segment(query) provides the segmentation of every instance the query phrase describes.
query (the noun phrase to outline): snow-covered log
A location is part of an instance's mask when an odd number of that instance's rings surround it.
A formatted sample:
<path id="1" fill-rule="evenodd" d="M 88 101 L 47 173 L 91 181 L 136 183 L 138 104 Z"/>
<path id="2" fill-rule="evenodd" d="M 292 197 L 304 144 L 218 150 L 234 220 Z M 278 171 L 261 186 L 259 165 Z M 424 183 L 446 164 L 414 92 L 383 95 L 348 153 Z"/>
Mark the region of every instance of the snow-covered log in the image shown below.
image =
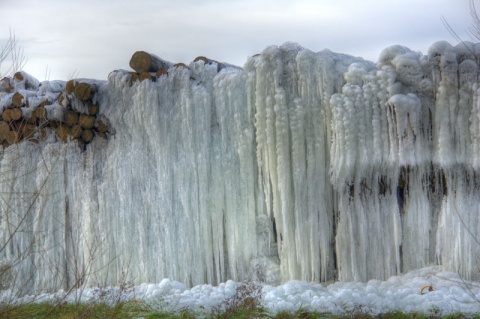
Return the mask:
<path id="1" fill-rule="evenodd" d="M 75 97 L 80 100 L 85 101 L 91 99 L 94 93 L 96 92 L 97 88 L 94 84 L 92 84 L 84 82 L 80 82 L 75 85 L 74 92 Z"/>
<path id="2" fill-rule="evenodd" d="M 170 62 L 166 61 L 153 54 L 148 53 L 144 51 L 138 51 L 133 54 L 129 63 L 130 67 L 139 73 L 148 72 L 155 72 L 161 69 L 167 70 L 174 65 Z"/>
<path id="3" fill-rule="evenodd" d="M 13 90 L 13 86 L 12 81 L 9 77 L 5 77 L 0 80 L 0 92 L 9 93 Z"/>
<path id="4" fill-rule="evenodd" d="M 217 66 L 217 72 L 219 72 L 226 67 L 226 65 L 222 63 L 215 60 L 210 59 L 204 56 L 199 56 L 194 59 L 194 62 L 201 61 L 202 61 L 206 64 L 216 64 Z"/>
<path id="5" fill-rule="evenodd" d="M 15 92 L 12 97 L 12 105 L 16 107 L 20 107 L 24 105 L 25 102 L 24 97 L 20 92 Z"/>
<path id="6" fill-rule="evenodd" d="M 19 71 L 14 74 L 13 78 L 14 86 L 16 90 L 24 89 L 31 90 L 37 90 L 40 84 L 40 82 L 35 78 L 31 75 L 29 74 L 24 71 Z"/>
<path id="7" fill-rule="evenodd" d="M 5 109 L 2 114 L 2 116 L 3 120 L 8 122 L 15 121 L 16 121 L 22 118 L 22 113 L 20 109 L 18 108 L 13 108 L 9 109 Z"/>

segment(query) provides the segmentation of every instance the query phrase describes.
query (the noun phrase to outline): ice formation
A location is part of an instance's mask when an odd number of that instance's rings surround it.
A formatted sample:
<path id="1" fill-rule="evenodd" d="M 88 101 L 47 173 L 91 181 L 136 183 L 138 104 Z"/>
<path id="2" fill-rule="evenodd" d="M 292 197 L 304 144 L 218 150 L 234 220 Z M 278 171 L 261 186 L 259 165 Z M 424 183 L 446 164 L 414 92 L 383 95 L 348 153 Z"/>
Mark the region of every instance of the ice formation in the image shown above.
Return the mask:
<path id="1" fill-rule="evenodd" d="M 426 56 L 401 46 L 388 47 L 380 55 L 378 64 L 326 50 L 316 53 L 291 43 L 271 47 L 248 59 L 243 69 L 227 65 L 222 70 L 200 59 L 187 67 L 174 67 L 154 81 L 130 82 L 128 71 L 113 71 L 94 97 L 116 133 L 107 140 L 95 139 L 84 152 L 73 143 L 54 143 L 54 136 L 44 143 L 23 142 L 3 150 L 0 165 L 1 210 L 0 229 L 0 258 L 4 287 L 22 287 L 24 293 L 36 293 L 89 285 L 110 285 L 125 281 L 136 283 L 159 282 L 166 277 L 190 286 L 253 278 L 272 284 L 296 279 L 310 281 L 360 281 L 383 279 L 436 263 L 469 279 L 480 278 L 477 271 L 480 233 L 479 208 L 480 133 L 478 71 L 480 46 L 465 42 L 453 47 L 445 42 L 436 42 Z M 56 83 L 44 84 L 45 95 L 55 93 Z"/>
<path id="2" fill-rule="evenodd" d="M 365 283 L 337 282 L 329 285 L 292 280 L 278 286 L 240 283 L 229 280 L 216 286 L 204 284 L 189 288 L 182 283 L 165 278 L 160 283 L 145 283 L 137 286 L 80 288 L 69 291 L 60 291 L 55 293 L 26 296 L 19 298 L 12 297 L 10 290 L 0 292 L 0 301 L 12 303 L 53 302 L 60 300 L 71 303 L 83 302 L 88 303 L 100 302 L 115 305 L 118 301 L 141 300 L 154 310 L 173 312 L 181 312 L 187 309 L 199 315 L 209 315 L 213 309 L 219 309 L 224 301 L 235 294 L 236 289 L 242 285 L 253 288 L 258 286 L 259 290 L 250 289 L 253 293 L 248 296 L 256 296 L 266 311 L 273 314 L 279 311 L 295 312 L 299 310 L 333 314 L 365 314 L 376 315 L 389 312 L 422 313 L 433 316 L 454 314 L 460 312 L 468 317 L 477 314 L 480 310 L 480 290 L 477 282 L 466 281 L 454 273 L 441 271 L 441 266 L 434 266 L 411 271 L 401 275 L 391 277 L 387 281 L 371 280 Z M 423 287 L 432 288 L 432 291 L 427 290 L 420 294 Z"/>

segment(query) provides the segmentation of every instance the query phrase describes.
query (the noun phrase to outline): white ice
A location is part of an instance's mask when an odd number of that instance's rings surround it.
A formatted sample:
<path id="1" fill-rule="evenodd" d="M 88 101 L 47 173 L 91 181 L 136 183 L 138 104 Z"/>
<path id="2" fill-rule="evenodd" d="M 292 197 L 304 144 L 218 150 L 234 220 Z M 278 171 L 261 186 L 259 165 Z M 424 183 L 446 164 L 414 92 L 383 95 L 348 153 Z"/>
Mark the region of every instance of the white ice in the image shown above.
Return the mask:
<path id="1" fill-rule="evenodd" d="M 388 312 L 399 311 L 407 313 L 414 312 L 445 315 L 457 312 L 474 314 L 480 312 L 480 286 L 478 282 L 465 281 L 456 274 L 442 271 L 439 266 L 411 271 L 403 275 L 391 277 L 387 281 L 371 280 L 365 283 L 339 282 L 328 285 L 295 280 L 278 286 L 263 285 L 259 297 L 262 305 L 270 312 L 304 310 L 338 314 L 350 312 L 362 312 L 374 315 Z M 112 305 L 116 302 L 135 299 L 145 301 L 153 310 L 178 311 L 188 309 L 197 313 L 208 313 L 215 307 L 219 308 L 224 301 L 233 295 L 241 283 L 230 280 L 217 286 L 205 284 L 189 288 L 180 282 L 164 279 L 158 283 L 142 284 L 138 286 L 111 287 L 82 289 L 67 292 L 62 291 L 52 294 L 14 298 L 6 291 L 0 294 L 0 301 L 7 301 L 13 303 L 44 302 L 57 302 L 61 300 L 67 302 L 105 302 Z M 420 296 L 421 289 L 427 285 L 433 287 L 433 292 L 425 288 Z"/>
<path id="2" fill-rule="evenodd" d="M 378 64 L 326 50 L 313 52 L 293 43 L 270 47 L 248 59 L 243 69 L 227 66 L 219 72 L 217 66 L 199 61 L 190 63 L 188 68 L 170 68 L 169 74 L 152 81 L 130 83 L 130 74 L 122 70 L 111 72 L 107 82 L 90 80 L 98 89 L 93 100 L 116 133 L 107 140 L 95 139 L 84 152 L 73 143 L 55 143 L 55 135 L 49 135 L 46 143 L 21 143 L 2 152 L 0 164 L 0 266 L 8 269 L 0 285 L 19 287 L 22 293 L 43 293 L 80 286 L 116 285 L 123 280 L 137 284 L 170 278 L 190 287 L 207 283 L 216 285 L 229 280 L 240 281 L 250 277 L 272 285 L 300 279 L 308 282 L 385 280 L 393 276 L 432 265 L 441 265 L 445 271 L 457 272 L 466 279 L 478 279 L 480 184 L 480 122 L 477 47 L 468 43 L 461 47 L 438 41 L 425 56 L 398 45 L 382 51 Z M 42 84 L 39 90 L 23 90 L 35 95 L 59 94 L 53 85 Z M 47 108 L 48 115 L 60 119 L 66 107 L 55 103 Z M 73 108 L 80 110 L 86 106 L 73 98 Z M 0 93 L 5 108 L 11 93 Z"/>

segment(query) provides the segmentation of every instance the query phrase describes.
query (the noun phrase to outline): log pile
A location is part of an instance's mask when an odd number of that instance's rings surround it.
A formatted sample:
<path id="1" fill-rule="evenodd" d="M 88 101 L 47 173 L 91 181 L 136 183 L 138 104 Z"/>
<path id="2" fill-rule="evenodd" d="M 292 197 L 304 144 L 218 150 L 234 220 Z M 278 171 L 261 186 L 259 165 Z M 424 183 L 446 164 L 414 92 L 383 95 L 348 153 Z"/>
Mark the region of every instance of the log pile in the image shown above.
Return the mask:
<path id="1" fill-rule="evenodd" d="M 98 81 L 82 79 L 71 80 L 67 82 L 57 81 L 50 83 L 46 81 L 41 83 L 23 71 L 17 73 L 12 77 L 6 77 L 0 80 L 0 142 L 4 148 L 24 140 L 28 140 L 37 143 L 53 135 L 57 141 L 67 142 L 75 140 L 82 149 L 96 137 L 107 139 L 112 129 L 107 119 L 101 115 L 99 105 L 95 102 L 95 95 L 102 83 Z"/>
<path id="2" fill-rule="evenodd" d="M 62 81 L 41 82 L 25 72 L 21 71 L 16 73 L 11 77 L 0 78 L 0 142 L 4 148 L 24 140 L 28 140 L 37 143 L 53 135 L 57 140 L 62 142 L 77 141 L 79 146 L 83 148 L 97 137 L 107 139 L 113 132 L 108 120 L 100 114 L 100 109 L 95 97 L 102 82 L 86 79 L 73 79 L 66 82 Z M 130 84 L 139 81 L 156 81 L 161 78 L 170 76 L 177 70 L 193 73 L 197 63 L 215 66 L 218 73 L 228 65 L 202 56 L 198 57 L 188 65 L 183 63 L 171 63 L 144 51 L 137 51 L 132 56 L 129 64 L 134 71 L 126 73 L 130 76 Z M 190 74 L 190 80 L 197 80 Z"/>
<path id="3" fill-rule="evenodd" d="M 143 51 L 138 51 L 133 54 L 129 63 L 130 66 L 135 72 L 129 72 L 130 78 L 130 84 L 147 80 L 155 82 L 162 76 L 169 76 L 175 69 L 182 68 L 190 70 L 190 67 L 183 63 L 178 63 L 174 64 L 164 60 L 153 54 Z M 225 64 L 212 59 L 207 58 L 203 56 L 200 56 L 194 59 L 193 63 L 200 61 L 207 65 L 216 65 L 217 69 L 218 73 L 227 66 Z M 196 80 L 191 75 L 190 80 Z"/>

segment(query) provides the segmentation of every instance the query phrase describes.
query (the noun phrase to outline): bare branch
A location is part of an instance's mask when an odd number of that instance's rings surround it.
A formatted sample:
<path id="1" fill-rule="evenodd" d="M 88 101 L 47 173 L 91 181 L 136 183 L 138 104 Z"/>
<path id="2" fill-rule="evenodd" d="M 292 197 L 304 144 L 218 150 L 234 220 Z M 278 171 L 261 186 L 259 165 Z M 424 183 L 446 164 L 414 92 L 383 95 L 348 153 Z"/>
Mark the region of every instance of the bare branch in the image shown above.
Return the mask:
<path id="1" fill-rule="evenodd" d="M 0 77 L 7 75 L 7 76 L 12 75 L 16 72 L 20 71 L 24 67 L 27 62 L 24 52 L 23 48 L 18 45 L 18 41 L 16 37 L 15 33 L 10 30 L 10 34 L 9 38 L 5 44 L 0 51 Z M 8 66 L 6 70 L 2 73 L 2 64 L 7 63 L 8 61 Z"/>
<path id="2" fill-rule="evenodd" d="M 470 0 L 470 14 L 472 19 L 472 23 L 468 30 L 471 39 L 477 42 L 480 41 L 480 19 L 477 12 L 474 0 Z"/>

